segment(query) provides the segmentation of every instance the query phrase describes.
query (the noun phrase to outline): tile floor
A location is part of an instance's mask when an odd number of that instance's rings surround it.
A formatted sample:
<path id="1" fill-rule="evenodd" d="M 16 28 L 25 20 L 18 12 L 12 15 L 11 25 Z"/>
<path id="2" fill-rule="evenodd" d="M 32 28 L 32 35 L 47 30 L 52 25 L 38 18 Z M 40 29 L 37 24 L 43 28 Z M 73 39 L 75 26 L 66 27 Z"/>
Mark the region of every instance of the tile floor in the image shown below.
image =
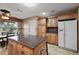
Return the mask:
<path id="1" fill-rule="evenodd" d="M 0 55 L 8 55 L 8 50 L 5 48 L 1 48 L 0 46 Z"/>
<path id="2" fill-rule="evenodd" d="M 79 55 L 79 53 L 74 53 L 74 52 L 63 49 L 59 48 L 59 47 L 54 45 L 48 44 L 48 54 L 51 55 Z M 8 55 L 8 50 L 4 48 L 1 48 L 0 46 L 0 55 Z"/>
<path id="3" fill-rule="evenodd" d="M 54 45 L 48 44 L 48 54 L 51 55 L 79 55 L 79 52 L 77 53 L 70 51 L 60 48 L 59 47 Z"/>

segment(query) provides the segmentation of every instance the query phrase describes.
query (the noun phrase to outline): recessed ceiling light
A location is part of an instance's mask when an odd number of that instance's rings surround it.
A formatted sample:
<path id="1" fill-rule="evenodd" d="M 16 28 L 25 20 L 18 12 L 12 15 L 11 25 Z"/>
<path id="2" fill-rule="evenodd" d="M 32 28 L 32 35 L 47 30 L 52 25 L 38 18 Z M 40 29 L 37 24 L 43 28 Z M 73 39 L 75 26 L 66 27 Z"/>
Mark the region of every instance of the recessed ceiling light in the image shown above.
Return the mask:
<path id="1" fill-rule="evenodd" d="M 24 5 L 28 7 L 34 7 L 38 4 L 34 3 L 25 3 Z"/>
<path id="2" fill-rule="evenodd" d="M 46 15 L 46 12 L 42 12 L 42 15 Z"/>

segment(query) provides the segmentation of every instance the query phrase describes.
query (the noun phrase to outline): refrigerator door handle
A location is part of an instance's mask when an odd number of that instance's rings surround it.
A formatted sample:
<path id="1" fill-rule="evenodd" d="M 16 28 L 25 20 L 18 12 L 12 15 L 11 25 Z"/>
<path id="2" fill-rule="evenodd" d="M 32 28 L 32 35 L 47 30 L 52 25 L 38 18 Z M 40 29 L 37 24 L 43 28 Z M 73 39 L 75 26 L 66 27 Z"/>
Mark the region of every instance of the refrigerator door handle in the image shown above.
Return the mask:
<path id="1" fill-rule="evenodd" d="M 59 31 L 63 31 L 61 28 Z"/>

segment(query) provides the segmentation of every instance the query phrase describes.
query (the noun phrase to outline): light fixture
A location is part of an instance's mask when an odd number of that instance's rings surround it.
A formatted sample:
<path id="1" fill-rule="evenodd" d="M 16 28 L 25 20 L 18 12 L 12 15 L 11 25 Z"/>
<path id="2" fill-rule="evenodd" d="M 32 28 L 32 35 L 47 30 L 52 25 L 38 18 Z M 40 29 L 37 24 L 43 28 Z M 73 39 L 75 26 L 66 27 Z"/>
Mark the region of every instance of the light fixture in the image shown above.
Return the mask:
<path id="1" fill-rule="evenodd" d="M 46 12 L 42 12 L 42 15 L 46 15 Z"/>
<path id="2" fill-rule="evenodd" d="M 24 5 L 28 7 L 34 7 L 38 4 L 34 3 L 25 3 Z"/>
<path id="3" fill-rule="evenodd" d="M 0 9 L 0 14 L 1 14 L 0 18 L 3 19 L 9 19 L 10 15 L 10 11 L 8 11 L 4 9 Z"/>
<path id="4" fill-rule="evenodd" d="M 1 16 L 1 19 L 9 19 L 9 17 L 3 16 Z"/>

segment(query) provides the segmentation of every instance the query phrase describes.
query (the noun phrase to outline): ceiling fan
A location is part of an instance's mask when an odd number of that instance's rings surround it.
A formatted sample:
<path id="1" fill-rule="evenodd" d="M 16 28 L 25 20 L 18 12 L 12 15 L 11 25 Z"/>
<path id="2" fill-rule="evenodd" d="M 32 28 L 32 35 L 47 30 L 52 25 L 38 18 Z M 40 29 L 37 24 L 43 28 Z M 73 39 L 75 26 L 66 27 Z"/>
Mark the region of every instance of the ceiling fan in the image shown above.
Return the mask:
<path id="1" fill-rule="evenodd" d="M 5 13 L 9 13 L 11 12 L 5 9 L 0 9 L 0 11 Z"/>
<path id="2" fill-rule="evenodd" d="M 3 19 L 9 19 L 10 15 L 10 11 L 9 11 L 5 9 L 0 9 L 1 13 L 1 17 L 0 18 Z"/>

